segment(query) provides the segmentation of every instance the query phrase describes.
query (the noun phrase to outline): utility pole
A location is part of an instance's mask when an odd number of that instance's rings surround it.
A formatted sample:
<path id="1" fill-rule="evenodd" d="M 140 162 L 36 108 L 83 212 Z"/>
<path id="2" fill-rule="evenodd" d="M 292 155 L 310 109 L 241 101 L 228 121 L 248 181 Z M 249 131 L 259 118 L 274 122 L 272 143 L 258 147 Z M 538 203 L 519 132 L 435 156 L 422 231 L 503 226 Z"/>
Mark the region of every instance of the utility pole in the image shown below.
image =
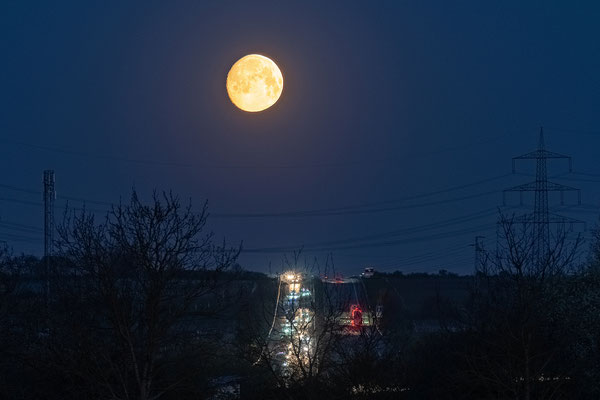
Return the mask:
<path id="1" fill-rule="evenodd" d="M 44 189 L 43 193 L 44 207 L 44 250 L 45 268 L 46 280 L 45 295 L 46 305 L 48 304 L 50 293 L 50 260 L 53 250 L 54 228 L 54 202 L 56 197 L 55 188 L 55 178 L 53 170 L 44 170 L 43 177 L 43 185 Z"/>
<path id="2" fill-rule="evenodd" d="M 482 259 L 483 247 L 480 240 L 485 238 L 485 236 L 483 236 L 477 235 L 479 236 L 475 236 L 475 242 L 470 246 L 473 246 L 475 250 L 474 269 L 474 273 L 477 274 L 477 273 L 480 269 L 482 263 Z"/>
<path id="3" fill-rule="evenodd" d="M 535 195 L 534 209 L 532 214 L 526 214 L 517 218 L 517 222 L 525 224 L 529 224 L 533 225 L 535 237 L 534 258 L 534 262 L 538 265 L 545 260 L 548 254 L 550 243 L 550 224 L 582 223 L 582 221 L 550 213 L 548 205 L 548 192 L 560 192 L 561 198 L 561 204 L 564 204 L 564 192 L 569 191 L 578 191 L 578 203 L 581 204 L 581 194 L 579 189 L 572 187 L 548 181 L 547 176 L 547 159 L 568 159 L 569 163 L 569 172 L 572 172 L 572 162 L 571 157 L 557 153 L 551 152 L 545 149 L 545 143 L 544 139 L 543 128 L 540 128 L 538 146 L 537 150 L 512 158 L 513 173 L 517 172 L 515 162 L 518 160 L 536 160 L 536 172 L 535 181 L 505 189 L 503 202 L 505 205 L 505 196 L 507 192 L 519 192 L 520 196 L 520 204 L 523 205 L 523 193 L 529 191 L 533 191 Z"/>

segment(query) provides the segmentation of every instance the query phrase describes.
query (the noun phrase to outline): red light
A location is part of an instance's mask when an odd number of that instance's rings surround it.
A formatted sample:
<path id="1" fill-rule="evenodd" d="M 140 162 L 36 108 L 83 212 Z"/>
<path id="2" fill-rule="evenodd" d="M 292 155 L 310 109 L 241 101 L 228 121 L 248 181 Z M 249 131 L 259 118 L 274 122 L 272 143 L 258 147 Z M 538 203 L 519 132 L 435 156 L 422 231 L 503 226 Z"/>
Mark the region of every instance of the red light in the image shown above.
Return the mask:
<path id="1" fill-rule="evenodd" d="M 352 305 L 350 310 L 351 318 L 351 325 L 354 327 L 358 327 L 362 326 L 362 309 L 357 305 Z"/>

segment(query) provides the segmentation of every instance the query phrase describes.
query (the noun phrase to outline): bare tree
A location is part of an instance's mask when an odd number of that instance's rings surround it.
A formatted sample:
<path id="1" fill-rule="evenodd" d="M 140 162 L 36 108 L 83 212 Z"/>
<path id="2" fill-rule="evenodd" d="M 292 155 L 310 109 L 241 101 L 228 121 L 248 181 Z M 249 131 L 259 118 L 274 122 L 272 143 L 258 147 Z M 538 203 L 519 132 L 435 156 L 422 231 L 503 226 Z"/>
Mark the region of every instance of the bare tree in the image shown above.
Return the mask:
<path id="1" fill-rule="evenodd" d="M 572 277 L 565 289 L 566 301 L 560 311 L 559 317 L 564 321 L 570 329 L 570 343 L 565 348 L 565 355 L 563 363 L 570 366 L 573 371 L 573 380 L 574 398 L 600 398 L 600 317 L 600 256 L 600 225 L 597 224 L 592 231 L 592 235 L 589 247 L 588 258 L 586 265 Z"/>
<path id="2" fill-rule="evenodd" d="M 271 391 L 273 398 L 322 398 L 329 384 L 328 378 L 331 374 L 337 361 L 335 353 L 336 345 L 342 338 L 343 327 L 340 318 L 348 303 L 339 287 L 323 283 L 319 276 L 334 269 L 329 257 L 321 268 L 316 260 L 300 263 L 300 251 L 283 260 L 282 272 L 278 277 L 275 289 L 265 295 L 269 298 L 260 299 L 259 306 L 243 324 L 242 336 L 245 346 L 241 353 L 245 356 L 254 357 L 251 361 L 254 368 L 266 371 L 270 374 L 275 390 Z"/>
<path id="3" fill-rule="evenodd" d="M 504 397 L 528 400 L 534 398 L 552 399 L 562 397 L 561 389 L 570 379 L 566 370 L 557 368 L 565 342 L 568 338 L 558 312 L 564 299 L 562 289 L 568 276 L 575 271 L 576 259 L 581 242 L 580 235 L 570 241 L 567 229 L 558 228 L 547 246 L 540 254 L 535 226 L 516 222 L 515 218 L 500 217 L 501 240 L 495 252 L 486 252 L 476 276 L 471 306 L 462 323 L 470 344 L 465 350 L 468 378 L 491 398 Z"/>
<path id="4" fill-rule="evenodd" d="M 68 299 L 79 304 L 79 314 L 86 326 L 75 339 L 79 347 L 58 344 L 56 358 L 63 359 L 63 365 L 78 366 L 72 373 L 81 377 L 99 397 L 117 399 L 157 399 L 193 384 L 206 367 L 207 348 L 199 318 L 212 311 L 210 304 L 215 305 L 222 275 L 236 260 L 239 249 L 215 245 L 213 234 L 205 232 L 208 213 L 206 204 L 196 213 L 190 205 L 183 207 L 177 197 L 170 193 L 154 194 L 150 204 L 143 203 L 134 190 L 128 204 L 113 206 L 103 221 L 98 222 L 91 212 L 66 212 L 64 221 L 59 228 L 59 254 L 63 262 L 62 281 L 72 288 Z M 75 305 L 64 306 L 74 314 Z M 69 293 L 63 287 L 59 294 Z M 61 330 L 55 323 L 54 330 Z"/>
<path id="5" fill-rule="evenodd" d="M 600 218 L 595 227 L 592 231 L 592 240 L 590 245 L 589 258 L 589 266 L 597 271 L 600 271 Z"/>

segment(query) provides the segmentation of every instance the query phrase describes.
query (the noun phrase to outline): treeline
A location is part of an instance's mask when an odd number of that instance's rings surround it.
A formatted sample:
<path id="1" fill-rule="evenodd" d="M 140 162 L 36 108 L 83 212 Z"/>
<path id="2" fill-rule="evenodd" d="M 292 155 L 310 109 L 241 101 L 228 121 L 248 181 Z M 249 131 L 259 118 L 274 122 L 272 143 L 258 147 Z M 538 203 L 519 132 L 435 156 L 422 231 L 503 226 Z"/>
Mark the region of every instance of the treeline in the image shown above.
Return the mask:
<path id="1" fill-rule="evenodd" d="M 281 283 L 262 274 L 245 271 L 236 264 L 240 248 L 217 241 L 206 227 L 207 207 L 197 212 L 170 194 L 156 194 L 149 202 L 142 202 L 134 192 L 129 203 L 115 207 L 102 221 L 83 211 L 68 213 L 58 229 L 55 255 L 48 260 L 0 253 L 0 398 L 12 399 L 200 399 L 204 398 L 283 399 L 600 399 L 600 234 L 590 244 L 589 257 L 581 259 L 582 242 L 565 231 L 551 235 L 551 243 L 540 244 L 538 230 L 503 219 L 503 244 L 491 254 L 484 251 L 474 276 L 460 277 L 444 270 L 436 274 L 378 274 L 362 281 L 371 294 L 372 324 L 351 330 L 339 324 L 345 308 L 342 285 L 315 284 L 311 306 L 315 316 L 298 320 L 300 309 L 277 313 Z M 461 296 L 433 295 L 429 307 L 436 309 L 434 322 L 423 329 L 407 308 L 407 294 L 392 283 L 398 279 L 417 280 L 460 280 Z M 282 341 L 281 326 L 311 335 L 296 334 L 299 343 Z"/>
<path id="2" fill-rule="evenodd" d="M 393 272 L 385 272 L 375 271 L 372 278 L 390 278 L 399 279 L 404 278 L 408 279 L 415 278 L 413 279 L 432 278 L 446 277 L 453 278 L 464 278 L 468 276 L 458 274 L 444 269 L 440 269 L 437 273 L 417 272 L 404 273 L 404 272 L 397 270 Z"/>

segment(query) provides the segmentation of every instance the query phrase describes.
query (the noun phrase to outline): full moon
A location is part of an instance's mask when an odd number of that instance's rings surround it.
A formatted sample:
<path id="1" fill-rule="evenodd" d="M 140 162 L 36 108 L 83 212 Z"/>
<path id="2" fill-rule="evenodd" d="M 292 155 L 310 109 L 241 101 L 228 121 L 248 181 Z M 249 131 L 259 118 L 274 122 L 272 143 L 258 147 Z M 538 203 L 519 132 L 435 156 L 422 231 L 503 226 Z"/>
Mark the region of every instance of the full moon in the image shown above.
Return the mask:
<path id="1" fill-rule="evenodd" d="M 239 108 L 245 111 L 252 112 L 257 112 L 265 110 L 275 104 L 281 95 L 283 88 L 283 79 L 281 71 L 275 63 L 270 59 L 264 56 L 256 54 L 251 54 L 245 56 L 237 61 L 231 68 L 227 77 L 226 86 L 229 97 L 234 104 Z"/>

